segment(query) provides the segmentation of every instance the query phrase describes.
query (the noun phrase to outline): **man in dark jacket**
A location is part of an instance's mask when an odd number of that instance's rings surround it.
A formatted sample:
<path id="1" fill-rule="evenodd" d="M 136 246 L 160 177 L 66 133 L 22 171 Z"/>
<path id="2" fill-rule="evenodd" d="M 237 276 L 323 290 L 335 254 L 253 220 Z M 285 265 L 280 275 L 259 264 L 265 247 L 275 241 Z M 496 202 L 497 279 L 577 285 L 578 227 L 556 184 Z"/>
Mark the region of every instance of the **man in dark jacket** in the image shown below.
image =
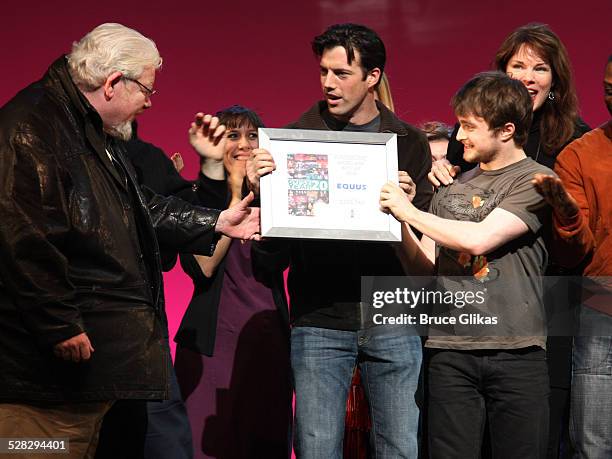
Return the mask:
<path id="1" fill-rule="evenodd" d="M 165 323 L 160 259 L 157 239 L 173 242 L 180 251 L 211 254 L 215 244 L 215 232 L 222 232 L 232 237 L 251 238 L 258 229 L 258 211 L 247 208 L 249 199 L 224 212 L 193 207 L 175 198 L 163 198 L 138 187 L 135 174 L 116 138 L 129 139 L 132 119 L 151 106 L 152 87 L 161 59 L 154 43 L 134 30 L 118 24 L 102 24 L 73 45 L 72 54 L 58 58 L 41 80 L 21 91 L 0 110 L 0 350 L 0 437 L 64 438 L 71 457 L 92 457 L 101 419 L 114 399 L 165 399 L 168 394 L 168 351 L 163 339 Z"/>
<path id="2" fill-rule="evenodd" d="M 296 390 L 296 417 L 295 446 L 298 457 L 341 458 L 346 401 L 355 362 L 360 365 L 372 417 L 373 457 L 417 458 L 417 429 L 419 413 L 415 400 L 422 355 L 420 337 L 411 335 L 407 327 L 373 326 L 360 302 L 361 276 L 401 276 L 404 272 L 391 244 L 347 241 L 296 240 L 291 242 L 268 241 L 256 244 L 254 255 L 270 266 L 281 270 L 290 267 L 288 284 L 291 303 L 291 358 Z M 426 177 L 432 164 L 427 138 L 416 128 L 400 120 L 382 104 L 375 101 L 375 91 L 384 69 L 386 55 L 383 42 L 374 31 L 356 24 L 343 24 L 330 27 L 313 41 L 313 51 L 320 60 L 320 78 L 325 100 L 317 103 L 289 128 L 397 133 L 398 169 L 409 173 L 416 184 L 415 205 L 426 210 L 433 190 Z M 255 150 L 247 168 L 251 187 L 258 189 L 259 177 L 275 169 L 273 158 L 266 150 Z"/>

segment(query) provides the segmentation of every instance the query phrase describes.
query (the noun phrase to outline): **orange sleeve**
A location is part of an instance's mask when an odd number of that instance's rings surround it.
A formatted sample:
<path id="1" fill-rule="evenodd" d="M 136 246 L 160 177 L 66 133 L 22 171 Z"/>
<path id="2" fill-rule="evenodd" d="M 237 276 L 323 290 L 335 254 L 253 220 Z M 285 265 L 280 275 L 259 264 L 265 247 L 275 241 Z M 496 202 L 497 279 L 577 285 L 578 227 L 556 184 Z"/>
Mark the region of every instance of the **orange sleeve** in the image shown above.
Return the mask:
<path id="1" fill-rule="evenodd" d="M 554 217 L 554 254 L 556 259 L 562 266 L 573 267 L 579 264 L 594 248 L 594 236 L 589 224 L 590 211 L 584 185 L 579 153 L 575 148 L 573 142 L 563 150 L 558 157 L 554 168 L 565 188 L 577 202 L 580 210 L 570 223 L 563 224 Z"/>

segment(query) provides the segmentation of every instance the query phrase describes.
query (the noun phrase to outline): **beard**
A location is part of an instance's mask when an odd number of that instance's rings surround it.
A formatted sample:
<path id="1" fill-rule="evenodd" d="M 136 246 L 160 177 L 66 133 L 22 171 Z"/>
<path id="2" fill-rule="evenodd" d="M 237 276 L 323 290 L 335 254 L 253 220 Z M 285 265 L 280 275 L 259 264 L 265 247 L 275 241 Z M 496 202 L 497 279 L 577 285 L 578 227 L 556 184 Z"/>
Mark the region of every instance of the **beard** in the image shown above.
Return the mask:
<path id="1" fill-rule="evenodd" d="M 105 129 L 105 132 L 111 136 L 122 140 L 127 141 L 131 140 L 132 136 L 132 121 L 127 121 L 118 125 L 109 127 Z"/>

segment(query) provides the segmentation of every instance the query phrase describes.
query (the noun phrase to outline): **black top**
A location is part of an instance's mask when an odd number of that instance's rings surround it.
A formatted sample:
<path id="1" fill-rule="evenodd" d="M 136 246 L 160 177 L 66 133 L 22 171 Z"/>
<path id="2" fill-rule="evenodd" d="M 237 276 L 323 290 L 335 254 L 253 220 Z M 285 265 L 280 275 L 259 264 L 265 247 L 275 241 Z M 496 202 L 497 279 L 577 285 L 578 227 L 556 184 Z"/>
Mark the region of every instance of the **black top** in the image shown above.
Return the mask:
<path id="1" fill-rule="evenodd" d="M 137 137 L 124 143 L 127 154 L 136 172 L 138 180 L 140 184 L 146 186 L 158 194 L 165 196 L 175 195 L 183 190 L 190 188 L 192 183 L 182 178 L 175 168 L 172 162 L 160 148 L 150 143 L 144 141 Z"/>
<path id="2" fill-rule="evenodd" d="M 214 274 L 209 278 L 204 275 L 194 256 L 190 254 L 180 254 L 180 263 L 185 273 L 193 280 L 194 288 L 193 296 L 182 320 L 174 340 L 181 346 L 212 357 L 216 336 L 218 310 L 223 283 L 225 268 L 225 257 L 219 264 Z M 192 188 L 183 191 L 177 195 L 190 203 L 212 208 L 223 209 L 228 208 L 229 194 L 226 180 L 214 180 L 200 173 Z M 280 315 L 288 327 L 288 312 L 282 272 L 272 271 L 266 266 L 255 264 L 254 269 L 258 281 L 271 288 L 274 302 Z"/>

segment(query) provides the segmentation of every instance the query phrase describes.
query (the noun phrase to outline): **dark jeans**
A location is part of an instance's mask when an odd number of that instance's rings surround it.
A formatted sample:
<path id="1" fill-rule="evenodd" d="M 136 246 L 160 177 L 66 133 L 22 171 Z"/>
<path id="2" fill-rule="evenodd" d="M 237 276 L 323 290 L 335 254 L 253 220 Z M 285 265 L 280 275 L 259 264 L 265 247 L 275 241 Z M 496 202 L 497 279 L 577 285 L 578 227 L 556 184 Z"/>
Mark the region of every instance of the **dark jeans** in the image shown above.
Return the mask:
<path id="1" fill-rule="evenodd" d="M 145 459 L 193 459 L 193 450 L 191 429 L 185 407 L 170 356 L 168 356 L 170 367 L 169 371 L 170 387 L 169 400 L 159 402 L 151 401 L 146 404 L 148 418 L 144 449 Z"/>
<path id="2" fill-rule="evenodd" d="M 466 351 L 432 350 L 429 359 L 428 382 L 429 391 L 428 424 L 430 458 L 435 459 L 479 459 L 485 420 L 488 419 L 492 453 L 495 459 L 505 458 L 516 459 L 542 458 L 546 457 L 549 413 L 549 382 L 544 350 L 534 347 L 524 349 L 508 350 L 486 350 Z"/>

